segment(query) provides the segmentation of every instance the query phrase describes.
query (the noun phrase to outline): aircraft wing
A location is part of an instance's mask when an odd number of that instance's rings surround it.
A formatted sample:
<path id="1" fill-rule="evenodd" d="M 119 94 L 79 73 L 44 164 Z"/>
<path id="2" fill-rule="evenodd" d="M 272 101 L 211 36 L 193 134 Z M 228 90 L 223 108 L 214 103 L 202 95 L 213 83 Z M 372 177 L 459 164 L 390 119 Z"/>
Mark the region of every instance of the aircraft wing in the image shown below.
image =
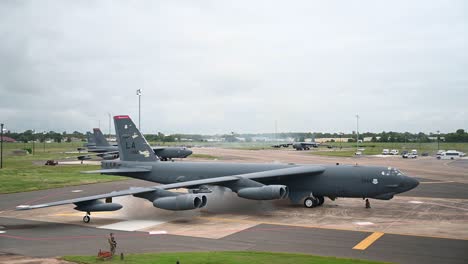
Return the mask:
<path id="1" fill-rule="evenodd" d="M 113 197 L 116 197 L 129 195 L 146 192 L 156 190 L 153 188 L 148 188 L 140 187 L 138 188 L 131 188 L 127 190 L 117 191 L 112 192 L 104 194 L 97 195 L 65 200 L 48 203 L 35 205 L 20 205 L 16 207 L 16 210 L 25 210 L 36 209 L 40 208 L 56 206 L 68 204 L 77 203 L 102 199 Z"/>
<path id="2" fill-rule="evenodd" d="M 83 171 L 79 173 L 88 174 L 99 174 L 97 173 L 103 174 L 107 174 L 126 173 L 140 173 L 151 172 L 151 168 L 137 167 L 119 167 L 121 168 L 109 169 L 105 169 L 90 171 Z"/>
<path id="3" fill-rule="evenodd" d="M 163 189 L 168 189 L 185 188 L 202 185 L 215 185 L 221 183 L 238 180 L 244 178 L 255 180 L 256 179 L 262 179 L 280 177 L 288 177 L 309 174 L 318 174 L 324 172 L 325 168 L 321 166 L 296 166 L 292 167 L 286 168 L 243 174 L 235 175 L 212 178 L 197 180 L 175 183 L 158 186 Z"/>
<path id="4" fill-rule="evenodd" d="M 85 155 L 78 156 L 77 159 L 80 160 L 88 160 L 92 158 L 90 157 L 99 157 L 105 159 L 115 159 L 119 157 L 119 152 L 117 151 L 108 151 L 110 152 L 96 153 L 89 153 Z"/>
<path id="5" fill-rule="evenodd" d="M 222 183 L 230 182 L 239 180 L 243 178 L 252 179 L 260 179 L 280 177 L 289 177 L 301 175 L 320 174 L 326 169 L 321 166 L 291 166 L 293 167 L 251 173 L 219 177 L 197 180 L 176 183 L 146 187 L 131 188 L 127 190 L 117 191 L 109 193 L 72 199 L 36 205 L 21 205 L 15 208 L 18 210 L 27 210 L 48 207 L 74 203 L 73 204 L 107 198 L 138 194 L 147 192 L 151 192 L 160 189 L 165 190 L 181 188 L 186 188 L 203 185 L 214 185 Z M 151 170 L 143 168 L 120 168 L 116 169 L 99 170 L 95 172 L 122 172 L 127 169 L 125 172 L 135 172 L 135 170 L 142 172 L 147 172 Z"/>

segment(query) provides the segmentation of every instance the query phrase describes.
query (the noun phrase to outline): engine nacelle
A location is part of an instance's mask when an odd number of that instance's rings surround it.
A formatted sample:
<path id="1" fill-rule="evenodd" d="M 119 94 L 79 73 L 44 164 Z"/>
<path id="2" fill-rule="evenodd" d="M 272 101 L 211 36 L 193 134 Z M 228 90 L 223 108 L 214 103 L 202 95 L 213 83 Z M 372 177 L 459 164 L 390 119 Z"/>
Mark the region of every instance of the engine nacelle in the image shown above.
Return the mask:
<path id="1" fill-rule="evenodd" d="M 75 205 L 77 206 L 73 209 L 80 211 L 89 212 L 112 211 L 120 210 L 123 206 L 121 204 L 115 203 L 104 203 L 98 200 L 92 200 L 94 201 L 89 201 L 77 203 Z"/>
<path id="2" fill-rule="evenodd" d="M 287 186 L 281 185 L 265 185 L 267 186 L 255 187 L 249 187 L 240 189 L 237 193 L 238 196 L 243 198 L 255 200 L 264 200 L 283 199 L 288 197 L 288 190 Z"/>
<path id="3" fill-rule="evenodd" d="M 113 160 L 119 158 L 119 155 L 117 154 L 107 154 L 100 156 L 105 160 Z"/>
<path id="4" fill-rule="evenodd" d="M 155 207 L 167 210 L 172 210 L 176 211 L 183 210 L 190 210 L 206 206 L 207 202 L 207 197 L 203 195 L 185 194 L 179 194 L 181 195 L 163 197 L 155 199 L 153 202 L 153 204 Z"/>

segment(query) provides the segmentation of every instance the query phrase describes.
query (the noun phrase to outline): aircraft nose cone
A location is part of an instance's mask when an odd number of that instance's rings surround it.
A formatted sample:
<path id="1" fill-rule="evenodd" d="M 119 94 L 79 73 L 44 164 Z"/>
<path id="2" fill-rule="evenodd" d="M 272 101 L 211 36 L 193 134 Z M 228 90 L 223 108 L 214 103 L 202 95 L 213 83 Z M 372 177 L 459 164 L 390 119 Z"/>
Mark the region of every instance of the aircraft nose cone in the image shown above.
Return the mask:
<path id="1" fill-rule="evenodd" d="M 419 185 L 419 181 L 414 178 L 410 177 L 406 177 L 404 181 L 405 181 L 405 185 L 408 189 L 409 190 L 410 190 L 418 186 Z"/>
<path id="2" fill-rule="evenodd" d="M 186 157 L 190 156 L 193 152 L 194 151 L 188 150 L 186 150 Z"/>

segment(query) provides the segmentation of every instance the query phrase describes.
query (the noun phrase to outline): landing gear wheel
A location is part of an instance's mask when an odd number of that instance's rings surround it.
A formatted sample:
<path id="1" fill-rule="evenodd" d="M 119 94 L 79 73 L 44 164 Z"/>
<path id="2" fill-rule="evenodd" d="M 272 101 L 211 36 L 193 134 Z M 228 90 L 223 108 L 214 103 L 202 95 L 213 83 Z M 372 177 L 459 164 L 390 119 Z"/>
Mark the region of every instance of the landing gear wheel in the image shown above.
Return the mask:
<path id="1" fill-rule="evenodd" d="M 91 220 L 89 215 L 85 215 L 83 218 L 83 222 L 85 223 L 89 223 L 90 221 Z"/>
<path id="2" fill-rule="evenodd" d="M 318 200 L 318 204 L 316 205 L 320 206 L 323 205 L 324 201 L 324 197 L 323 196 L 319 196 L 315 198 Z"/>
<path id="3" fill-rule="evenodd" d="M 312 197 L 307 197 L 304 201 L 304 206 L 307 208 L 312 208 L 317 206 L 319 202 L 316 198 Z"/>

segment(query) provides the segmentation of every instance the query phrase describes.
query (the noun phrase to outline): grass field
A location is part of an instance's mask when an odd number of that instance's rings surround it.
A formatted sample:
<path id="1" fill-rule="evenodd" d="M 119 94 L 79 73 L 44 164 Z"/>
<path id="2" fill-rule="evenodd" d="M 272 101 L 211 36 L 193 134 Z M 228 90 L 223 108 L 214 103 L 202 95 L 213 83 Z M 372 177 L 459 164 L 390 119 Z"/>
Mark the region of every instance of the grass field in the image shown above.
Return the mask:
<path id="1" fill-rule="evenodd" d="M 21 156 L 15 156 L 11 154 L 15 150 L 26 148 L 32 148 L 32 144 L 14 143 L 4 143 L 4 158 L 3 162 L 4 168 L 0 170 L 0 193 L 6 193 L 30 191 L 68 186 L 94 183 L 125 179 L 125 177 L 91 174 L 81 174 L 80 171 L 93 170 L 98 169 L 100 166 L 82 165 L 44 166 L 45 161 L 50 159 L 55 160 L 61 160 L 69 157 L 71 161 L 75 161 L 78 154 L 67 154 L 62 152 L 77 150 L 75 149 L 83 143 L 52 143 L 46 144 L 45 149 L 43 144 L 35 144 L 35 153 Z"/>
<path id="2" fill-rule="evenodd" d="M 282 263 L 307 264 L 336 264 L 343 263 L 352 264 L 357 263 L 361 264 L 382 263 L 378 262 L 362 260 L 337 258 L 333 257 L 324 257 L 302 254 L 279 253 L 265 252 L 191 252 L 189 253 L 161 253 L 139 254 L 130 254 L 125 256 L 124 261 L 120 261 L 120 256 L 116 256 L 112 261 L 105 261 L 105 263 L 147 264 L 153 263 L 164 264 L 174 264 L 178 259 L 181 264 L 216 264 L 220 263 L 227 264 L 264 264 L 278 264 Z M 97 260 L 96 256 L 66 256 L 62 259 L 79 263 L 103 263 L 103 260 Z"/>

